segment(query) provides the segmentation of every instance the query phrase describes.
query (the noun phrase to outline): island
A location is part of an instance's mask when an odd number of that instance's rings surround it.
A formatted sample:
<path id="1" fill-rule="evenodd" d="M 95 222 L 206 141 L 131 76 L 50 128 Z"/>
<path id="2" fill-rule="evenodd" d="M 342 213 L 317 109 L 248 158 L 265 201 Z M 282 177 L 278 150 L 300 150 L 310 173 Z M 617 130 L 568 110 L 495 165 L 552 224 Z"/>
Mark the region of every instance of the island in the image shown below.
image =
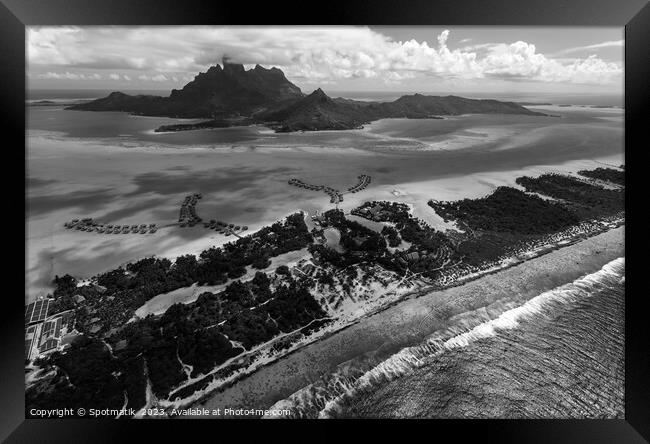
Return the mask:
<path id="1" fill-rule="evenodd" d="M 69 110 L 98 111 L 121 111 L 144 116 L 160 116 L 178 118 L 207 119 L 200 122 L 160 126 L 156 131 L 161 132 L 244 126 L 255 124 L 264 125 L 278 132 L 333 130 L 346 130 L 359 128 L 372 121 L 388 118 L 439 119 L 445 116 L 468 114 L 518 114 L 534 116 L 546 116 L 546 114 L 530 110 L 520 104 L 488 99 L 472 99 L 455 96 L 429 96 L 420 94 L 406 95 L 391 102 L 367 102 L 342 98 L 330 98 L 320 87 L 307 96 L 277 68 L 268 69 L 258 65 L 247 71 L 242 64 L 233 63 L 225 56 L 221 65 L 212 66 L 205 73 L 200 73 L 180 90 L 173 89 L 168 97 L 145 95 L 129 95 L 119 92 L 113 92 L 106 97 L 65 107 Z"/>
<path id="2" fill-rule="evenodd" d="M 148 257 L 82 281 L 70 274 L 55 277 L 56 290 L 41 304 L 47 312 L 25 320 L 32 325 L 65 314 L 66 331 L 74 332 L 73 340 L 26 359 L 26 410 L 66 407 L 131 409 L 135 417 L 147 416 L 147 408 L 155 408 L 167 416 L 237 382 L 263 366 L 409 296 L 449 288 L 514 265 L 624 224 L 624 171 L 604 167 L 569 175 L 548 173 L 537 177 L 522 176 L 516 179 L 517 187 L 501 186 L 485 197 L 448 202 L 429 199 L 429 208 L 457 228 L 439 231 L 412 215 L 410 207 L 402 202 L 367 201 L 347 214 L 337 208 L 312 216 L 299 212 L 227 244 L 205 250 L 199 256 L 185 255 L 172 260 Z M 195 300 L 173 304 L 161 311 L 145 310 L 149 301 L 190 287 L 202 290 Z M 369 182 L 369 176 L 361 175 L 354 191 Z"/>

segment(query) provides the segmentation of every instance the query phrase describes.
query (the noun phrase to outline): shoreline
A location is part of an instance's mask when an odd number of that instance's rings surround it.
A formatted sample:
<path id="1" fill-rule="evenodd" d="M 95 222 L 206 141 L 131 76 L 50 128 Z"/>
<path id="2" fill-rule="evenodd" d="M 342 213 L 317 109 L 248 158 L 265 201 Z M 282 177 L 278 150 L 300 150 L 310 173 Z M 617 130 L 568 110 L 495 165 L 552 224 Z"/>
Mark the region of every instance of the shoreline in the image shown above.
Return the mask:
<path id="1" fill-rule="evenodd" d="M 246 408 L 253 407 L 251 404 L 241 403 L 247 397 L 240 386 L 252 378 L 259 379 L 264 372 L 275 372 L 274 367 L 287 367 L 286 360 L 296 360 L 295 355 L 308 355 L 313 348 L 328 347 L 321 344 L 333 341 L 340 335 L 350 336 L 346 332 L 365 323 L 373 323 L 372 319 L 385 318 L 391 310 L 399 310 L 400 306 L 420 303 L 412 301 L 438 299 L 449 293 L 460 292 L 472 286 L 480 286 L 488 280 L 495 280 L 495 276 L 505 273 L 509 274 L 521 267 L 531 268 L 533 263 L 549 261 L 548 256 L 561 255 L 569 251 L 589 249 L 605 242 L 617 233 L 624 234 L 624 222 L 619 221 L 616 226 L 610 225 L 590 234 L 579 234 L 569 239 L 550 243 L 534 249 L 530 252 L 514 255 L 509 259 L 502 260 L 498 265 L 463 276 L 443 287 L 429 285 L 401 294 L 394 300 L 373 308 L 356 319 L 343 321 L 340 325 L 333 324 L 331 329 L 310 336 L 304 341 L 299 341 L 284 354 L 255 362 L 241 373 L 236 372 L 228 378 L 216 382 L 215 387 L 196 397 L 192 396 L 178 401 L 163 401 L 165 408 L 180 408 L 209 405 L 213 402 L 219 402 L 214 398 L 239 399 L 236 405 Z M 267 408 L 279 399 L 259 404 L 255 404 L 254 408 Z M 617 246 L 621 256 L 624 256 L 624 241 Z M 231 407 L 234 405 L 225 403 L 218 406 Z M 270 347 L 274 340 L 260 348 Z M 262 398 L 268 398 L 269 394 L 262 394 Z M 611 252 L 606 250 L 607 256 L 611 256 Z M 303 387 L 299 387 L 286 397 Z M 249 386 L 256 382 L 248 382 Z M 544 273 L 543 268 L 538 273 Z M 601 254 L 601 250 L 594 254 Z M 546 277 L 551 277 L 547 272 Z"/>

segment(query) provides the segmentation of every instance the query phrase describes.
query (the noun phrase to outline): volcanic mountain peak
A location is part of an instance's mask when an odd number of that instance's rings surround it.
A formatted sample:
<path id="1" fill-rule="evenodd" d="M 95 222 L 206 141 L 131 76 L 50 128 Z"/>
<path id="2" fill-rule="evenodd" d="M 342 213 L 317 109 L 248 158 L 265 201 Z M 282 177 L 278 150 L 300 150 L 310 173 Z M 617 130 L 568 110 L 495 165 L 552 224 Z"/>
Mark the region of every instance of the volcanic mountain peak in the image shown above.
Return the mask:
<path id="1" fill-rule="evenodd" d="M 242 64 L 233 62 L 227 55 L 222 58 L 222 66 L 216 65 L 201 73 L 179 90 L 172 90 L 169 97 L 147 96 L 133 96 L 114 91 L 109 96 L 86 103 L 74 105 L 68 109 L 96 111 L 124 111 L 142 115 L 197 118 L 211 118 L 202 126 L 217 127 L 255 122 L 267 124 L 280 131 L 339 129 L 352 129 L 374 120 L 385 118 L 438 118 L 442 115 L 454 115 L 474 113 L 488 113 L 542 115 L 510 102 L 501 102 L 494 100 L 477 100 L 454 96 L 428 96 L 420 94 L 406 95 L 392 102 L 363 102 L 345 99 L 332 99 L 319 87 L 306 97 L 298 87 L 288 80 L 280 69 L 274 67 L 269 69 L 257 65 L 247 71 Z M 173 130 L 182 130 L 185 125 L 174 125 Z"/>

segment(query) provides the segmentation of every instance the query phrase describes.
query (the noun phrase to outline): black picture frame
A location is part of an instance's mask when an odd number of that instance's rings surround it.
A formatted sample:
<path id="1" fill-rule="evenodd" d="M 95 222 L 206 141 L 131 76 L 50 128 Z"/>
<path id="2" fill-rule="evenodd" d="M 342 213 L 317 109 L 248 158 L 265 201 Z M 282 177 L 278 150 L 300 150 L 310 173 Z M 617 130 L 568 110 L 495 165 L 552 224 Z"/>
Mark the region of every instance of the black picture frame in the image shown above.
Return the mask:
<path id="1" fill-rule="evenodd" d="M 643 165 L 639 160 L 645 149 L 646 115 L 650 100 L 650 56 L 650 7 L 647 0 L 528 0 L 504 0 L 487 2 L 483 0 L 381 1 L 365 1 L 325 2 L 311 5 L 305 2 L 269 2 L 257 5 L 246 2 L 187 0 L 180 1 L 164 0 L 0 0 L 0 53 L 3 60 L 1 64 L 0 91 L 4 140 L 15 140 L 4 147 L 6 194 L 12 209 L 19 208 L 20 166 L 26 167 L 24 152 L 25 125 L 25 26 L 40 25 L 309 24 L 394 25 L 434 25 L 625 26 L 625 149 L 627 178 L 626 197 L 626 236 L 637 231 L 641 241 L 643 220 L 630 200 L 642 198 L 644 189 L 634 185 Z M 423 426 L 442 438 L 447 431 L 457 438 L 476 431 L 481 439 L 521 442 L 646 442 L 650 437 L 650 355 L 647 344 L 649 329 L 643 304 L 648 290 L 631 291 L 643 278 L 643 262 L 631 259 L 626 262 L 626 367 L 625 420 L 547 420 L 525 421 L 498 420 L 480 421 L 469 420 L 437 421 L 433 430 L 430 425 Z M 195 431 L 208 430 L 210 439 L 226 437 L 223 426 L 201 420 L 189 423 L 138 421 L 75 420 L 24 420 L 23 326 L 19 312 L 24 306 L 17 296 L 21 283 L 16 289 L 5 293 L 0 351 L 1 366 L 0 393 L 4 410 L 0 415 L 0 439 L 12 442 L 116 442 L 145 428 L 150 441 L 156 435 L 171 438 L 179 435 L 186 439 L 187 425 Z M 4 270 L 8 277 L 21 275 L 16 261 Z M 625 256 L 635 256 L 641 248 L 640 242 L 632 242 Z M 277 428 L 286 422 L 271 422 L 253 429 Z M 236 420 L 234 429 L 247 434 L 247 427 Z M 395 424 L 403 433 L 411 424 Z M 326 427 L 321 423 L 309 422 L 315 428 Z M 384 424 L 370 427 L 380 431 Z"/>

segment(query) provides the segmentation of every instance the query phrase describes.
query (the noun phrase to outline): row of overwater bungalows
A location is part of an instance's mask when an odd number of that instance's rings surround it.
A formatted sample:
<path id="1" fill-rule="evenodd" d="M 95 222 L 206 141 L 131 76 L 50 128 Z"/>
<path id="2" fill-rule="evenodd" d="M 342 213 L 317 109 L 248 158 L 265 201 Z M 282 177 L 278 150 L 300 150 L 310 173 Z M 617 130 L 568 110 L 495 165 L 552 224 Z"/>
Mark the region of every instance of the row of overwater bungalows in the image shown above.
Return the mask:
<path id="1" fill-rule="evenodd" d="M 158 229 L 156 223 L 146 224 L 135 224 L 129 225 L 105 224 L 99 223 L 90 218 L 83 219 L 74 219 L 71 221 L 64 224 L 65 228 L 70 229 L 75 229 L 79 231 L 92 232 L 103 234 L 130 234 L 128 233 L 140 234 L 155 233 Z"/>

